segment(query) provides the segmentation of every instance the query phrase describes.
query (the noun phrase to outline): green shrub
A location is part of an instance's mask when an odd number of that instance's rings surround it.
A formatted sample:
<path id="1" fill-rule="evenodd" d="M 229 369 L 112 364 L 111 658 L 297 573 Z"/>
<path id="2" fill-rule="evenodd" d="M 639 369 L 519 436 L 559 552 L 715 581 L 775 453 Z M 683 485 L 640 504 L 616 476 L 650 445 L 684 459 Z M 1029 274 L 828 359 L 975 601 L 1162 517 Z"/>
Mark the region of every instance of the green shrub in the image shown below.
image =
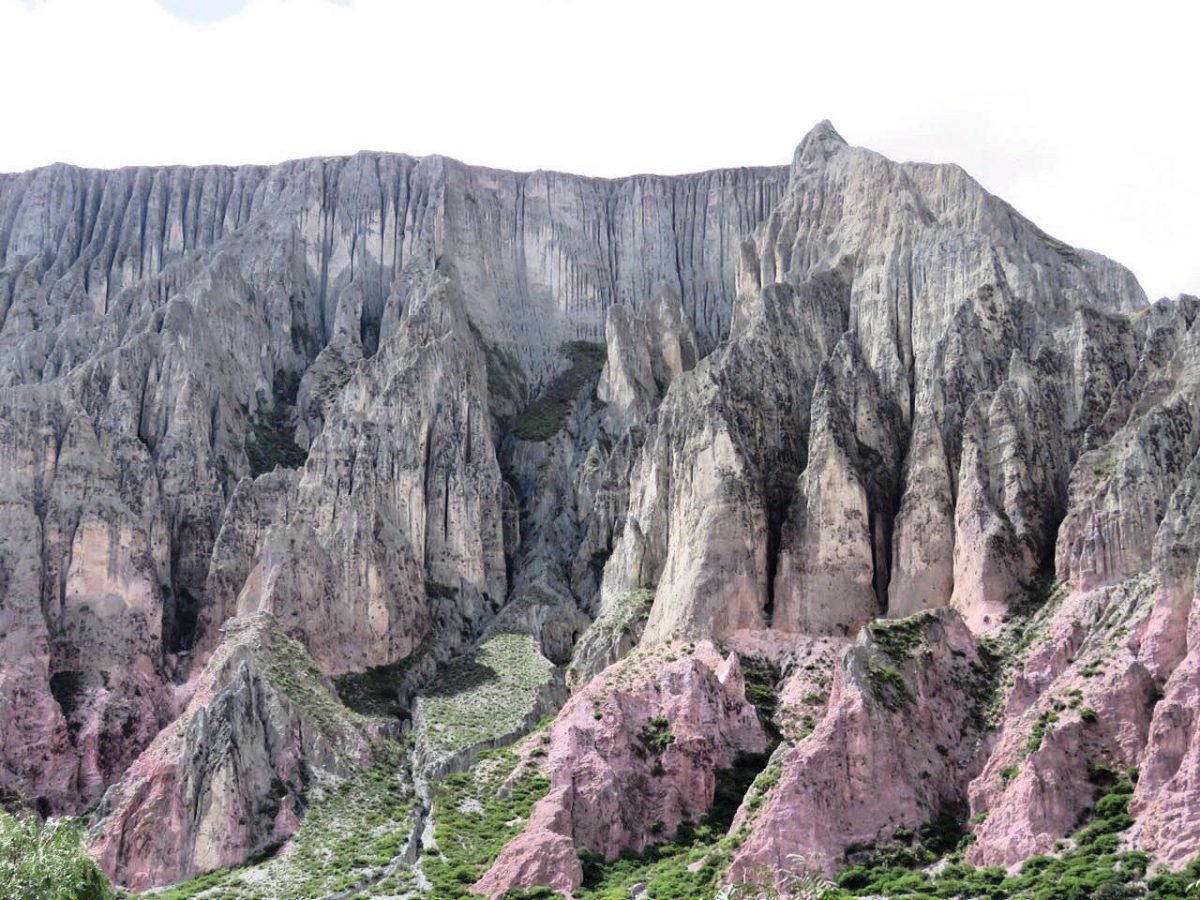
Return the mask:
<path id="1" fill-rule="evenodd" d="M 422 862 L 423 872 L 432 885 L 432 897 L 471 899 L 470 886 L 482 875 L 507 843 L 520 833 L 534 805 L 549 789 L 549 780 L 536 771 L 527 771 L 517 777 L 506 792 L 499 790 L 515 771 L 518 758 L 510 749 L 482 753 L 469 771 L 448 775 L 435 787 L 432 809 L 435 848 L 428 848 Z"/>
<path id="2" fill-rule="evenodd" d="M 657 715 L 650 719 L 643 728 L 640 736 L 643 743 L 648 749 L 657 754 L 662 754 L 669 746 L 675 742 L 675 736 L 669 727 L 669 723 L 665 716 Z"/>
<path id="3" fill-rule="evenodd" d="M 774 740 L 780 736 L 775 720 L 778 704 L 777 685 L 780 679 L 779 668 L 772 661 L 759 657 L 741 657 L 740 661 L 743 672 L 746 698 L 755 706 L 761 723 Z"/>
<path id="4" fill-rule="evenodd" d="M 1054 711 L 1043 711 L 1038 717 L 1027 741 L 1026 752 L 1031 754 L 1039 750 L 1044 740 L 1048 727 L 1057 721 L 1058 717 Z"/>
<path id="5" fill-rule="evenodd" d="M 951 815 L 941 815 L 918 832 L 921 841 L 913 847 L 894 841 L 851 852 L 853 864 L 838 875 L 838 886 L 853 896 L 879 895 L 930 898 L 1029 898 L 1033 900 L 1091 900 L 1098 897 L 1110 898 L 1143 896 L 1142 885 L 1149 859 L 1143 851 L 1119 851 L 1120 834 L 1134 823 L 1127 810 L 1134 790 L 1130 778 L 1119 778 L 1097 803 L 1091 821 L 1075 835 L 1075 841 L 1058 856 L 1036 856 L 1024 862 L 1018 875 L 1010 876 L 1001 868 L 978 869 L 952 860 L 933 875 L 923 870 L 953 843 L 958 826 Z M 1151 897 L 1187 897 L 1185 879 L 1159 873 L 1146 882 Z"/>
<path id="6" fill-rule="evenodd" d="M 427 597 L 431 599 L 442 599 L 453 600 L 457 598 L 458 592 L 458 588 L 433 580 L 426 580 L 425 587 Z"/>
<path id="7" fill-rule="evenodd" d="M 921 646 L 924 641 L 926 628 L 937 618 L 934 613 L 924 611 L 899 619 L 879 619 L 868 625 L 868 631 L 872 640 L 878 648 L 898 662 L 902 662 L 911 656 L 913 650 Z"/>
<path id="8" fill-rule="evenodd" d="M 0 809 L 0 887 L 6 900 L 105 900 L 116 895 L 97 864 L 82 848 L 82 827 L 73 819 L 51 819 L 43 823 L 32 816 L 18 818 Z"/>
<path id="9" fill-rule="evenodd" d="M 536 442 L 548 440 L 560 431 L 575 400 L 584 385 L 598 376 L 606 360 L 607 349 L 605 344 L 582 341 L 572 341 L 563 345 L 559 350 L 571 363 L 568 369 L 553 379 L 537 399 L 516 416 L 513 426 L 514 435 L 523 441 Z"/>
<path id="10" fill-rule="evenodd" d="M 873 695 L 886 708 L 893 711 L 897 711 L 910 701 L 911 697 L 906 683 L 900 672 L 890 666 L 884 665 L 872 660 L 868 666 L 868 675 Z"/>

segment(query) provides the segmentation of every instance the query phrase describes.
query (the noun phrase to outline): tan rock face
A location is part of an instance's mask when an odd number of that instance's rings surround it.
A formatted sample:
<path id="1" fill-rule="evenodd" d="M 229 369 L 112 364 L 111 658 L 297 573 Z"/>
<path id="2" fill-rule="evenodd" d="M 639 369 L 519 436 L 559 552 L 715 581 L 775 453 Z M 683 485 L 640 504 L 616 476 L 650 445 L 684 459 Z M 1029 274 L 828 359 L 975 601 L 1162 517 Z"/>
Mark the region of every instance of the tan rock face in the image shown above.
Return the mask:
<path id="1" fill-rule="evenodd" d="M 812 387 L 821 358 L 834 348 L 842 316 L 841 282 L 831 277 L 797 292 L 787 285 L 748 297 L 739 307 L 729 345 L 671 384 L 633 472 L 628 517 L 605 574 L 605 598 L 645 584 L 658 585 L 646 635 L 652 641 L 678 633 L 719 634 L 764 625 L 770 586 L 770 565 L 787 502 L 798 475 Z M 816 343 L 808 342 L 817 327 L 825 328 Z"/>
<path id="2" fill-rule="evenodd" d="M 199 647 L 211 646 L 221 622 L 228 616 L 270 611 L 333 674 L 402 660 L 423 640 L 435 615 L 478 632 L 481 617 L 494 609 L 506 591 L 501 480 L 491 439 L 483 363 L 455 289 L 442 279 L 414 300 L 414 309 L 371 359 L 362 363 L 327 410 L 328 421 L 311 445 L 303 474 L 286 476 L 276 473 L 238 486 L 214 551 Z M 455 608 L 439 611 L 426 594 L 426 582 L 442 585 L 455 595 Z"/>
<path id="3" fill-rule="evenodd" d="M 0 470 L 8 515 L 4 614 L 12 617 L 0 720 L 46 722 L 4 745 L 5 783 L 61 809 L 92 800 L 175 711 L 162 707 L 163 681 L 212 651 L 223 618 L 254 609 L 274 609 L 333 671 L 401 659 L 433 628 L 441 656 L 458 652 L 474 639 L 508 592 L 503 519 L 515 504 L 496 467 L 481 343 L 504 350 L 520 369 L 509 380 L 531 395 L 550 375 L 563 340 L 600 337 L 608 307 L 646 307 L 664 285 L 674 299 L 653 321 L 674 323 L 677 339 L 660 341 L 651 370 L 657 380 L 695 363 L 697 341 L 709 348 L 729 330 L 737 242 L 775 203 L 787 178 L 785 167 L 608 182 L 542 173 L 527 176 L 473 169 L 441 158 L 364 154 L 271 167 L 83 171 L 63 165 L 0 179 L 0 358 L 5 450 Z M 62 736 L 91 729 L 52 712 L 50 684 L 101 663 L 80 638 L 96 608 L 78 593 L 104 587 L 77 561 L 67 581 L 77 527 L 86 511 L 95 529 L 108 527 L 125 611 L 106 599 L 104 630 L 126 647 L 143 681 L 131 686 L 112 661 L 104 696 L 89 680 L 79 722 L 116 703 L 128 745 L 83 762 Z M 307 452 L 310 469 L 251 486 L 241 480 L 276 465 L 297 468 Z M 87 537 L 89 567 L 98 563 L 98 538 Z M 60 639 L 59 613 L 70 618 L 71 640 Z M 454 289 L 435 285 L 438 268 Z M 447 586 L 431 599 L 425 583 Z"/>
<path id="4" fill-rule="evenodd" d="M 664 285 L 642 311 L 631 314 L 624 306 L 609 307 L 605 330 L 607 361 L 596 390 L 598 399 L 607 405 L 606 425 L 614 433 L 626 432 L 632 424 L 645 421 L 661 401 L 663 393 L 675 378 L 695 367 L 698 357 L 696 338 L 690 323 L 685 320 L 678 296 L 669 285 Z"/>
<path id="5" fill-rule="evenodd" d="M 831 126 L 815 128 L 797 151 L 787 191 L 743 248 L 730 342 L 672 384 L 632 471 L 629 511 L 605 578 L 606 598 L 638 586 L 655 587 L 657 600 L 646 634 L 654 640 L 677 632 L 718 635 L 757 623 L 848 633 L 876 614 L 954 605 L 977 631 L 993 630 L 1018 587 L 1052 559 L 1057 524 L 1067 503 L 1067 478 L 1091 427 L 1136 365 L 1139 337 L 1123 313 L 1145 302 L 1131 275 L 1105 260 L 1058 244 L 955 168 L 896 163 L 844 143 Z"/>
<path id="6" fill-rule="evenodd" d="M 897 489 L 895 478 L 899 462 L 897 410 L 879 395 L 854 342 L 844 339 L 821 368 L 814 391 L 811 438 L 808 450 L 808 465 L 799 477 L 782 536 L 773 595 L 775 629 L 812 633 L 849 633 L 882 612 L 890 570 L 884 525 L 875 511 L 894 508 Z"/>

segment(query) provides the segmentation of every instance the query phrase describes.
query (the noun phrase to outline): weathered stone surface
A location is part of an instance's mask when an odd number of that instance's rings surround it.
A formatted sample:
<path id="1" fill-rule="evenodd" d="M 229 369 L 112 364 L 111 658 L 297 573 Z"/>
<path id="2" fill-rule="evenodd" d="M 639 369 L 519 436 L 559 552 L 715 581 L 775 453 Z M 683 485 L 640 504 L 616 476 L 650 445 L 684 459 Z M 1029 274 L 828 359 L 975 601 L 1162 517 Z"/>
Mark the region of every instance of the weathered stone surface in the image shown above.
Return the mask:
<path id="1" fill-rule="evenodd" d="M 95 844 L 109 869 L 135 887 L 241 859 L 296 825 L 307 771 L 363 763 L 368 739 L 356 718 L 325 739 L 267 659 L 221 631 L 269 614 L 271 647 L 307 647 L 306 685 L 327 698 L 323 673 L 392 672 L 404 716 L 413 698 L 426 774 L 457 767 L 479 747 L 510 741 L 561 702 L 562 671 L 574 694 L 552 728 L 551 793 L 479 887 L 579 884 L 578 846 L 611 855 L 669 834 L 712 802 L 712 770 L 763 738 L 735 668 L 708 640 L 779 667 L 780 776 L 757 818 L 745 809 L 735 875 L 803 853 L 834 861 L 845 845 L 925 820 L 944 805 L 981 814 L 972 859 L 1012 866 L 1067 834 L 1093 799 L 1092 766 L 1141 767 L 1132 840 L 1175 865 L 1196 841 L 1196 492 L 1200 473 L 1200 300 L 1146 302 L 1128 270 L 1048 236 L 955 166 L 897 163 L 846 142 L 825 122 L 805 136 L 788 167 L 607 180 L 473 168 L 442 158 L 368 154 L 263 167 L 86 171 L 61 166 L 0 178 L 0 781 L 49 812 L 86 810 L 115 782 Z M 500 725 L 448 749 L 434 747 L 427 714 L 441 698 L 436 679 L 507 639 L 526 644 L 537 675 Z M 1065 585 L 1033 620 L 1039 639 L 1012 666 L 995 733 L 982 739 L 974 635 L 1007 636 L 1004 624 L 1052 570 Z M 824 681 L 833 654 L 871 619 L 920 613 L 926 653 L 896 661 L 898 683 L 878 674 L 882 650 L 866 639 L 848 651 L 830 696 Z M 654 761 L 636 751 L 660 714 L 677 737 Z M 234 760 L 221 749 L 235 739 L 253 750 Z"/>
<path id="2" fill-rule="evenodd" d="M 901 826 L 912 828 L 964 803 L 965 774 L 971 770 L 983 732 L 972 716 L 975 703 L 972 692 L 980 677 L 974 637 L 954 611 L 940 610 L 884 627 L 874 636 L 866 630 L 843 655 L 836 670 L 827 711 L 810 737 L 777 751 L 778 778 L 757 809 L 744 806 L 730 830 L 747 832 L 729 870 L 729 878 L 753 877 L 759 868 L 786 869 L 789 854 L 806 853 L 828 872 L 837 871 L 846 846 L 888 838 Z"/>
<path id="3" fill-rule="evenodd" d="M 545 884 L 567 892 L 576 889 L 583 879 L 575 847 L 585 847 L 611 861 L 624 849 L 636 850 L 671 837 L 682 822 L 696 821 L 713 801 L 716 769 L 730 767 L 739 752 L 762 752 L 768 742 L 754 707 L 747 701 L 737 657 L 723 658 L 709 642 L 699 642 L 691 652 L 676 646 L 677 660 L 666 646 L 638 653 L 609 668 L 571 698 L 550 727 L 550 742 L 545 766 L 551 782 L 551 792 L 537 803 L 524 830 L 501 854 L 474 890 L 496 899 L 513 889 Z"/>
<path id="4" fill-rule="evenodd" d="M 628 430 L 632 424 L 644 422 L 658 405 L 669 384 L 682 373 L 695 367 L 698 356 L 696 339 L 690 323 L 684 320 L 678 296 L 668 284 L 658 290 L 653 301 L 638 312 L 630 313 L 624 306 L 609 307 L 606 328 L 607 361 L 597 388 L 598 399 L 607 405 L 605 424 L 611 433 L 620 434 Z"/>
<path id="5" fill-rule="evenodd" d="M 852 630 L 880 608 L 901 612 L 953 603 L 977 629 L 992 627 L 1013 590 L 1052 555 L 1055 527 L 1066 502 L 1066 478 L 1090 426 L 1137 361 L 1133 328 L 1121 314 L 1145 302 L 1130 273 L 1101 258 L 1073 250 L 1048 237 L 953 166 L 898 164 L 845 143 L 827 123 L 814 129 L 797 150 L 787 191 L 744 247 L 730 342 L 672 384 L 633 469 L 628 516 L 606 573 L 605 597 L 639 586 L 655 586 L 657 599 L 647 632 L 651 639 L 682 632 L 716 634 L 770 620 L 778 626 Z M 852 371 L 822 389 L 817 372 L 839 346 Z M 806 594 L 839 606 L 806 612 Z"/>
<path id="6" fill-rule="evenodd" d="M 329 673 L 339 673 L 395 662 L 420 645 L 436 617 L 446 626 L 451 647 L 478 633 L 484 618 L 506 594 L 501 478 L 491 441 L 484 364 L 455 287 L 439 275 L 415 298 L 408 316 L 342 388 L 333 414 L 312 443 L 302 475 L 269 474 L 238 486 L 214 551 L 199 647 L 209 647 L 220 623 L 230 616 L 267 610 L 307 645 Z M 427 598 L 427 583 L 442 586 Z"/>
<path id="7" fill-rule="evenodd" d="M 260 615 L 229 620 L 222 643 L 199 680 L 188 708 L 158 736 L 126 774 L 124 780 L 105 795 L 91 838 L 91 851 L 116 883 L 138 890 L 239 863 L 268 844 L 282 842 L 296 827 L 306 785 L 315 779 L 340 776 L 371 762 L 372 725 L 340 705 L 329 683 L 298 643 L 288 638 L 270 616 Z"/>
<path id="8" fill-rule="evenodd" d="M 822 364 L 815 386 L 807 464 L 796 485 L 788 520 L 783 526 L 773 597 L 773 628 L 810 633 L 851 632 L 883 612 L 889 572 L 886 524 L 879 519 L 880 511 L 895 509 L 897 492 L 896 474 L 899 468 L 898 410 L 880 397 L 875 379 L 867 372 L 854 340 L 845 335 L 827 361 Z"/>
<path id="9" fill-rule="evenodd" d="M 1145 743 L 1156 684 L 1139 651 L 1140 639 L 1152 621 L 1148 616 L 1155 580 L 1148 576 L 1125 584 L 1067 597 L 1049 622 L 1044 639 L 1037 641 L 1018 675 L 986 766 L 970 788 L 972 815 L 987 816 L 975 830 L 977 839 L 967 855 L 976 864 L 1013 866 L 1029 856 L 1051 851 L 1055 841 L 1070 834 L 1094 803 L 1098 788 L 1090 775 L 1101 762 L 1118 772 L 1134 766 Z"/>

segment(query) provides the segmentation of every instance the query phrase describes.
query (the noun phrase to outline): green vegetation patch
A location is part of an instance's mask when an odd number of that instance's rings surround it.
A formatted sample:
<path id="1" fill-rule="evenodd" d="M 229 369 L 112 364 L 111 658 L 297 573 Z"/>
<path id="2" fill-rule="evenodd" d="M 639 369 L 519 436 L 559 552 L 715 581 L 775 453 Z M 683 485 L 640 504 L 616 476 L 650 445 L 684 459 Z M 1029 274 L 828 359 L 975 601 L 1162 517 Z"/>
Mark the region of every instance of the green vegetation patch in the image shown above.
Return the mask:
<path id="1" fill-rule="evenodd" d="M 1057 713 L 1051 710 L 1040 712 L 1036 719 L 1026 745 L 1027 755 L 1037 752 L 1043 744 L 1047 729 L 1058 720 Z"/>
<path id="2" fill-rule="evenodd" d="M 106 900 L 116 895 L 97 863 L 82 849 L 83 828 L 77 820 L 66 818 L 51 819 L 43 823 L 32 815 L 16 817 L 0 809 L 0 887 L 6 900 Z"/>
<path id="3" fill-rule="evenodd" d="M 655 754 L 662 754 L 676 739 L 674 734 L 670 729 L 669 723 L 666 717 L 661 715 L 656 715 L 649 720 L 643 728 L 640 736 L 643 746 L 649 751 Z"/>
<path id="4" fill-rule="evenodd" d="M 454 600 L 458 594 L 458 588 L 433 580 L 426 580 L 425 587 L 427 597 L 431 599 L 439 599 Z"/>
<path id="5" fill-rule="evenodd" d="M 518 358 L 506 349 L 490 343 L 484 343 L 487 378 L 490 395 L 513 401 L 519 400 L 520 395 L 520 387 L 524 380 L 524 374 Z"/>
<path id="6" fill-rule="evenodd" d="M 1134 788 L 1130 778 L 1120 778 L 1098 799 L 1091 821 L 1074 836 L 1060 855 L 1031 857 L 1013 877 L 1000 867 L 977 868 L 960 862 L 960 854 L 973 839 L 960 833 L 951 815 L 929 824 L 916 837 L 906 830 L 899 830 L 891 842 L 853 852 L 861 855 L 837 876 L 838 890 L 827 897 L 874 896 L 924 898 L 1026 898 L 1030 900 L 1089 900 L 1093 898 L 1186 897 L 1188 888 L 1200 874 L 1200 862 L 1193 864 L 1191 872 L 1147 874 L 1148 856 L 1142 851 L 1120 850 L 1120 835 L 1134 823 L 1127 810 Z M 941 858 L 947 861 L 932 873 L 922 870 Z M 956 845 L 956 851 L 942 855 Z"/>
<path id="7" fill-rule="evenodd" d="M 979 641 L 979 661 L 973 668 L 972 693 L 975 704 L 973 719 L 978 727 L 992 727 L 1000 721 L 1008 694 L 1015 681 L 1015 673 L 1024 662 L 1031 648 L 1045 636 L 1049 623 L 1067 592 L 1066 585 L 1049 575 L 1039 577 L 1023 585 L 1021 592 L 1010 605 L 1001 629 L 995 634 Z"/>
<path id="8" fill-rule="evenodd" d="M 535 442 L 548 440 L 560 431 L 575 400 L 583 386 L 598 376 L 606 360 L 607 350 L 605 344 L 583 341 L 572 341 L 561 346 L 561 354 L 572 362 L 568 369 L 554 378 L 539 397 L 516 417 L 513 424 L 513 433 L 521 440 Z"/>
<path id="9" fill-rule="evenodd" d="M 404 703 L 403 692 L 407 685 L 410 672 L 434 653 L 434 640 L 427 638 L 411 653 L 401 661 L 335 677 L 334 682 L 341 702 L 351 709 L 363 715 L 390 718 L 407 718 L 409 713 Z"/>
<path id="10" fill-rule="evenodd" d="M 898 711 L 911 701 L 911 695 L 902 674 L 896 669 L 874 660 L 868 663 L 868 678 L 873 696 L 886 708 L 892 711 Z"/>
<path id="11" fill-rule="evenodd" d="M 440 672 L 430 690 L 419 700 L 416 735 L 419 748 L 433 755 L 447 755 L 518 732 L 534 707 L 539 693 L 553 676 L 553 665 L 541 653 L 534 639 L 527 634 L 497 634 L 469 656 L 450 665 Z"/>
<path id="12" fill-rule="evenodd" d="M 867 627 L 872 641 L 878 648 L 898 662 L 902 662 L 910 657 L 913 651 L 924 643 L 926 629 L 937 619 L 933 612 L 924 611 L 899 619 L 878 619 Z"/>
<path id="13" fill-rule="evenodd" d="M 376 897 L 402 893 L 414 887 L 411 869 L 400 860 L 414 827 L 414 800 L 404 760 L 403 748 L 394 742 L 382 751 L 373 769 L 342 780 L 312 785 L 307 794 L 308 809 L 291 842 L 291 851 L 240 868 L 210 873 L 153 894 L 161 900 L 226 900 L 270 900 L 281 897 L 320 897 L 343 891 L 356 891 L 356 895 Z"/>
<path id="14" fill-rule="evenodd" d="M 500 399 L 515 403 L 520 399 L 522 387 L 525 380 L 525 374 L 518 358 L 508 349 L 492 343 L 487 340 L 474 321 L 469 320 L 468 324 L 473 335 L 484 353 L 489 394 L 494 399 Z"/>
<path id="15" fill-rule="evenodd" d="M 1098 479 L 1107 479 L 1116 471 L 1119 460 L 1114 456 L 1110 456 L 1093 467 L 1093 476 Z"/>
<path id="16" fill-rule="evenodd" d="M 781 677 L 779 667 L 768 659 L 757 657 L 738 657 L 742 668 L 746 698 L 752 703 L 758 712 L 760 721 L 774 740 L 779 740 L 779 730 L 775 720 L 778 713 L 778 695 L 777 686 Z"/>
<path id="17" fill-rule="evenodd" d="M 469 887 L 482 876 L 501 851 L 523 829 L 535 802 L 549 791 L 549 779 L 530 767 L 513 777 L 520 759 L 511 749 L 482 753 L 469 771 L 449 775 L 435 785 L 431 810 L 435 846 L 424 847 L 421 867 L 432 888 L 431 896 L 447 900 L 472 898 Z"/>
<path id="18" fill-rule="evenodd" d="M 912 696 L 903 674 L 903 668 L 917 649 L 925 644 L 927 628 L 936 620 L 936 613 L 923 611 L 901 619 L 879 619 L 866 626 L 872 645 L 878 652 L 867 663 L 867 675 L 872 695 L 888 710 L 898 711 L 912 701 Z"/>
<path id="19" fill-rule="evenodd" d="M 307 459 L 307 452 L 295 443 L 292 422 L 292 411 L 298 390 L 299 376 L 295 373 L 276 372 L 272 406 L 260 415 L 252 425 L 253 435 L 245 444 L 245 451 L 252 475 L 256 477 L 273 470 L 277 467 L 291 469 L 302 467 Z"/>
<path id="20" fill-rule="evenodd" d="M 360 730 L 368 724 L 365 718 L 342 705 L 330 688 L 330 683 L 302 644 L 286 635 L 273 617 L 256 616 L 232 620 L 225 626 L 228 643 L 252 641 L 251 650 L 264 668 L 269 681 L 288 698 L 303 715 L 324 733 L 344 735 Z M 265 619 L 265 632 L 256 626 Z"/>

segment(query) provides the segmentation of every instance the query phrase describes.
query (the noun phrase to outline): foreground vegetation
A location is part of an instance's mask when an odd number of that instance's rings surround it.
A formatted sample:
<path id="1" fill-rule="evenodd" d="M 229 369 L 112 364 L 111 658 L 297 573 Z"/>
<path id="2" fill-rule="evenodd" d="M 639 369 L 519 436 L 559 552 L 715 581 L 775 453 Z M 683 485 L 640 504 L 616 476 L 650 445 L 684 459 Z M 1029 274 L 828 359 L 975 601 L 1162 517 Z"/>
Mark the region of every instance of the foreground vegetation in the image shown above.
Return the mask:
<path id="1" fill-rule="evenodd" d="M 416 732 L 417 746 L 430 757 L 449 756 L 477 745 L 518 735 L 530 727 L 539 695 L 553 677 L 553 665 L 542 656 L 536 643 L 529 635 L 502 633 L 486 641 L 474 653 L 443 668 L 435 682 L 419 700 Z"/>
<path id="2" fill-rule="evenodd" d="M 105 900 L 116 896 L 98 865 L 82 848 L 82 827 L 75 819 L 52 819 L 43 823 L 33 816 L 16 817 L 0 809 L 0 894 L 7 900 Z"/>
<path id="3" fill-rule="evenodd" d="M 370 897 L 401 896 L 413 887 L 412 870 L 401 861 L 414 826 L 414 801 L 405 760 L 405 747 L 390 743 L 373 769 L 329 785 L 314 785 L 308 794 L 309 808 L 288 846 L 288 850 L 236 869 L 210 873 L 155 893 L 160 900 L 218 899 L 270 900 L 281 897 L 322 897 L 341 892 Z"/>
<path id="4" fill-rule="evenodd" d="M 431 896 L 448 900 L 472 898 L 469 888 L 482 876 L 506 844 L 521 832 L 534 804 L 549 791 L 549 779 L 532 768 L 517 770 L 520 758 L 510 748 L 482 753 L 470 770 L 445 777 L 435 786 L 432 807 L 434 841 L 422 849 L 421 868 L 431 887 Z"/>
<path id="5" fill-rule="evenodd" d="M 1149 871 L 1149 858 L 1145 851 L 1122 849 L 1122 834 L 1134 823 L 1127 810 L 1133 794 L 1135 772 L 1112 783 L 1097 800 L 1091 820 L 1069 840 L 1060 842 L 1059 853 L 1027 859 L 1014 876 L 1001 867 L 978 868 L 961 862 L 961 854 L 969 847 L 973 837 L 956 831 L 952 818 L 912 834 L 902 829 L 892 841 L 870 848 L 858 848 L 847 853 L 856 861 L 837 876 L 835 885 L 821 895 L 829 898 L 874 896 L 920 898 L 970 898 L 1040 900 L 1123 900 L 1127 898 L 1180 898 L 1200 896 L 1200 859 L 1182 872 Z"/>
<path id="6" fill-rule="evenodd" d="M 949 810 L 919 829 L 898 829 L 887 842 L 848 848 L 841 872 L 827 881 L 814 860 L 794 857 L 789 868 L 752 873 L 755 883 L 724 885 L 729 863 L 747 836 L 767 794 L 779 779 L 781 746 L 775 754 L 746 755 L 718 774 L 714 804 L 698 822 L 685 823 L 658 845 L 608 861 L 580 850 L 584 879 L 576 900 L 626 900 L 638 889 L 647 900 L 818 898 L 845 900 L 855 897 L 1055 900 L 1200 899 L 1200 859 L 1178 873 L 1152 867 L 1147 853 L 1126 846 L 1136 771 L 1118 772 L 1107 766 L 1094 766 L 1095 803 L 1073 837 L 1057 843 L 1053 853 L 1028 859 L 1014 875 L 999 867 L 974 867 L 963 860 L 974 838 Z M 410 746 L 389 741 L 374 769 L 340 781 L 314 781 L 306 795 L 307 811 L 284 852 L 273 846 L 243 867 L 211 873 L 153 893 L 161 900 L 265 900 L 278 897 L 471 898 L 470 889 L 528 821 L 533 806 L 549 789 L 549 780 L 531 763 L 545 756 L 549 733 L 534 729 L 520 754 L 509 748 L 480 754 L 468 771 L 438 779 L 431 787 L 427 840 L 417 859 L 414 830 L 424 822 L 411 786 Z M 423 739 L 440 752 L 461 749 L 523 728 L 514 697 L 532 698 L 546 677 L 548 665 L 526 635 L 498 635 L 476 653 L 445 670 L 437 688 L 427 693 Z M 82 827 L 72 820 L 37 821 L 0 812 L 0 897 L 17 899 L 108 900 L 117 896 L 93 860 L 82 851 Z M 1030 586 L 1029 602 L 982 652 L 988 675 L 978 697 L 981 725 L 993 720 L 1015 660 L 1022 660 L 1060 590 L 1050 582 Z M 327 728 L 337 728 L 348 713 L 324 692 L 312 689 L 311 661 L 283 639 L 272 644 L 272 677 Z M 777 742 L 780 670 L 761 660 L 742 659 L 747 694 Z M 918 648 L 923 617 L 872 625 L 871 634 L 882 655 L 899 663 Z M 642 736 L 648 747 L 659 752 L 673 739 L 665 719 L 653 717 Z M 550 900 L 558 895 L 541 888 L 511 893 L 506 900 Z M 738 829 L 730 830 L 738 809 L 744 810 Z M 373 698 L 373 684 L 355 685 Z"/>

